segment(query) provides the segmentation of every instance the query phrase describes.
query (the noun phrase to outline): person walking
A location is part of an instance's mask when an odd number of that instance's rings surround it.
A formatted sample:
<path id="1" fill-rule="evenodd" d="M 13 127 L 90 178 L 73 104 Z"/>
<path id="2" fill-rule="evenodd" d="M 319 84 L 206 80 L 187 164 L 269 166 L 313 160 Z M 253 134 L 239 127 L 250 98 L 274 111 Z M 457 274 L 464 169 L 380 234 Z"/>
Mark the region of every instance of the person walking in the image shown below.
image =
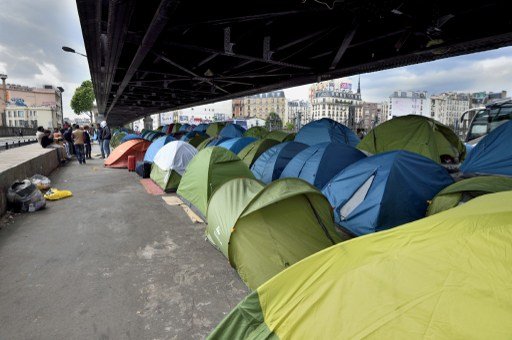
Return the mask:
<path id="1" fill-rule="evenodd" d="M 103 130 L 102 131 L 102 140 L 103 150 L 105 154 L 106 157 L 108 158 L 110 154 L 110 146 L 111 132 L 109 127 L 108 126 L 106 121 L 102 121 L 100 125 L 100 126 Z"/>
<path id="2" fill-rule="evenodd" d="M 72 134 L 76 156 L 78 161 L 79 161 L 79 164 L 86 164 L 85 156 L 84 143 L 84 132 L 79 126 L 75 124 L 74 127 Z"/>
<path id="3" fill-rule="evenodd" d="M 102 135 L 103 129 L 98 122 L 96 125 L 96 131 L 97 141 L 98 141 L 101 152 L 101 158 L 103 159 L 105 158 L 105 154 L 102 141 Z"/>
<path id="4" fill-rule="evenodd" d="M 91 152 L 91 139 L 89 131 L 89 126 L 85 125 L 83 129 L 84 133 L 84 138 L 85 154 L 85 158 L 88 159 L 92 159 Z"/>
<path id="5" fill-rule="evenodd" d="M 69 125 L 65 125 L 65 130 L 63 134 L 63 139 L 67 142 L 69 151 L 71 155 L 74 155 L 75 153 L 74 145 L 73 140 L 72 133 L 73 131 L 71 126 Z"/>

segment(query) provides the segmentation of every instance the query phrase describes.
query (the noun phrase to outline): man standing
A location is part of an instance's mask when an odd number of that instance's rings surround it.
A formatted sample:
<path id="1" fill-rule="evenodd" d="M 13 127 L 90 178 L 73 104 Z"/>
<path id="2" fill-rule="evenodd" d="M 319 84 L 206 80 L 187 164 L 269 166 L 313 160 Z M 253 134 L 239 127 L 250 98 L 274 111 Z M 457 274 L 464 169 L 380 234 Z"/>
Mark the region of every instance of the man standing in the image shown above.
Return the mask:
<path id="1" fill-rule="evenodd" d="M 84 131 L 80 129 L 79 125 L 74 124 L 74 130 L 72 134 L 76 156 L 79 162 L 79 164 L 86 164 L 85 156 L 84 143 Z"/>
<path id="2" fill-rule="evenodd" d="M 101 156 L 103 160 L 105 157 L 105 155 L 102 141 L 102 137 L 103 129 L 98 122 L 96 125 L 96 138 L 99 144 L 99 145 L 101 152 Z"/>
<path id="3" fill-rule="evenodd" d="M 107 159 L 110 154 L 110 145 L 109 147 L 111 137 L 111 133 L 110 129 L 107 125 L 107 121 L 102 121 L 100 125 L 103 130 L 102 131 L 102 140 L 103 150 Z"/>
<path id="4" fill-rule="evenodd" d="M 65 123 L 64 128 L 63 139 L 67 142 L 70 154 L 72 155 L 75 154 L 75 151 L 73 143 L 72 132 L 72 128 L 69 124 Z"/>

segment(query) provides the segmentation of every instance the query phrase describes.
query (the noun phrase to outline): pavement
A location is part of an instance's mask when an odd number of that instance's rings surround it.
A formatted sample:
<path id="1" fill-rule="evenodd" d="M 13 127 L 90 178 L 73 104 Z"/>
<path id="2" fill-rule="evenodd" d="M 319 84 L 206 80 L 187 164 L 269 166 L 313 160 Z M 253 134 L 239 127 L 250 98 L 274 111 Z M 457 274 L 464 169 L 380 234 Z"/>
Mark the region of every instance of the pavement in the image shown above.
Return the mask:
<path id="1" fill-rule="evenodd" d="M 1 225 L 0 234 L 0 339 L 203 339 L 249 292 L 222 254 L 206 241 L 204 235 L 205 224 L 193 224 L 181 207 L 167 205 L 161 196 L 149 195 L 140 183 L 140 177 L 123 169 L 105 169 L 101 159 L 94 159 L 81 166 L 75 161 L 57 169 L 50 177 L 54 188 L 72 190 L 74 197 L 47 203 L 46 209 L 33 213 L 16 215 L 12 223 Z"/>

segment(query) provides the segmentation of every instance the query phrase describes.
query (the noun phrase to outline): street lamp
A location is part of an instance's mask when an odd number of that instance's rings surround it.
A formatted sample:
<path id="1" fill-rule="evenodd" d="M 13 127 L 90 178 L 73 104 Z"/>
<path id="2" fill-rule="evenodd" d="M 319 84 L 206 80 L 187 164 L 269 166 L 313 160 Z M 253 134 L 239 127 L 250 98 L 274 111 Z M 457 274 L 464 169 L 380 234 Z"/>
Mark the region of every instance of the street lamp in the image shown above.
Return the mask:
<path id="1" fill-rule="evenodd" d="M 87 55 L 77 52 L 72 48 L 65 46 L 63 46 L 62 49 L 63 51 L 73 53 L 78 54 L 87 58 Z"/>
<path id="2" fill-rule="evenodd" d="M 61 108 L 61 127 L 65 126 L 64 125 L 63 107 L 63 95 L 64 89 L 60 86 L 56 88 L 60 91 Z"/>

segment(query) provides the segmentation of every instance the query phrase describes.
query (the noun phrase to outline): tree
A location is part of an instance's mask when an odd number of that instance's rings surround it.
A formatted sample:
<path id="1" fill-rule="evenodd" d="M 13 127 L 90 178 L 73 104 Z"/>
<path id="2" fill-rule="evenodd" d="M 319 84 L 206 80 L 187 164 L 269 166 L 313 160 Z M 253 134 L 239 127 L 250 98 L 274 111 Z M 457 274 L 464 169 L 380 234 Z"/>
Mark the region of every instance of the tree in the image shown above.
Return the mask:
<path id="1" fill-rule="evenodd" d="M 294 131 L 295 129 L 295 124 L 291 122 L 289 122 L 285 124 L 285 129 L 289 131 Z"/>
<path id="2" fill-rule="evenodd" d="M 88 114 L 92 124 L 93 120 L 93 115 L 92 111 L 95 98 L 94 94 L 93 87 L 91 80 L 87 80 L 82 82 L 81 86 L 76 89 L 70 104 L 75 114 L 79 115 L 83 113 Z"/>
<path id="3" fill-rule="evenodd" d="M 277 130 L 281 130 L 283 126 L 281 118 L 275 112 L 271 112 L 268 117 L 265 123 L 265 128 L 270 131 Z"/>

